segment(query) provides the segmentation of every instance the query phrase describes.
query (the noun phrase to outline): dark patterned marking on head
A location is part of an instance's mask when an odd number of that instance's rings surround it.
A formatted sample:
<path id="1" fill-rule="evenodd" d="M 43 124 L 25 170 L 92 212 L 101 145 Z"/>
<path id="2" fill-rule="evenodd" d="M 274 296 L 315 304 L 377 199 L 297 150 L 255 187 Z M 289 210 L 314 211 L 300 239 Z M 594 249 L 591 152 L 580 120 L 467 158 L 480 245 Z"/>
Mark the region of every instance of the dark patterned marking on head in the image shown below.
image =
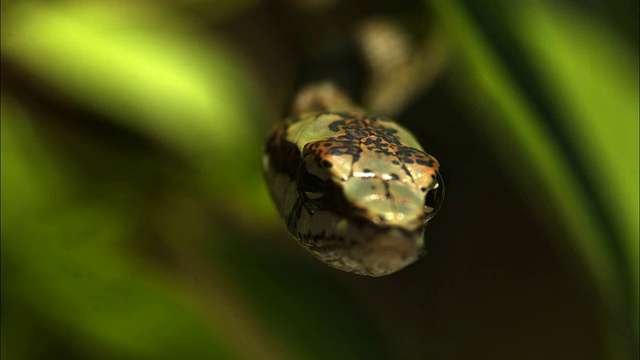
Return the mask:
<path id="1" fill-rule="evenodd" d="M 402 164 L 401 168 L 402 168 L 405 173 L 413 180 L 411 181 L 415 180 L 413 178 L 413 176 L 410 171 L 406 166 L 407 165 Z"/>
<path id="2" fill-rule="evenodd" d="M 412 148 L 403 146 L 396 153 L 398 157 L 403 163 L 408 164 L 416 164 L 429 167 L 434 167 L 434 159 L 429 156 L 423 152 L 419 150 Z"/>
<path id="3" fill-rule="evenodd" d="M 432 159 L 425 160 L 423 159 L 417 159 L 416 162 L 418 165 L 422 165 L 430 167 L 433 167 L 434 163 L 434 160 Z"/>
<path id="4" fill-rule="evenodd" d="M 385 181 L 383 184 L 384 184 L 385 192 L 385 196 L 387 200 L 391 200 L 393 197 L 393 196 L 390 191 L 389 183 Z"/>

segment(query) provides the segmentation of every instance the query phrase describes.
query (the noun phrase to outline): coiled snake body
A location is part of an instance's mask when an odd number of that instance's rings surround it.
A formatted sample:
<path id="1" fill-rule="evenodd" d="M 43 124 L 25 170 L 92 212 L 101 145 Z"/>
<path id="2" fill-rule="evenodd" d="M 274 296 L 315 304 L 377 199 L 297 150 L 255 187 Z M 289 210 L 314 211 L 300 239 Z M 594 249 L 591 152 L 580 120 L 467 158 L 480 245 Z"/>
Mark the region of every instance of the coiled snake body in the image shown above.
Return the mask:
<path id="1" fill-rule="evenodd" d="M 424 151 L 412 134 L 395 122 L 385 118 L 366 115 L 364 110 L 353 104 L 337 87 L 330 83 L 322 83 L 305 87 L 295 99 L 291 116 L 278 123 L 268 141 L 264 152 L 264 170 L 272 196 L 289 232 L 316 257 L 334 268 L 362 275 L 377 276 L 391 274 L 414 262 L 423 250 L 423 235 L 427 221 L 437 212 L 444 196 L 444 186 L 438 171 L 439 162 Z"/>

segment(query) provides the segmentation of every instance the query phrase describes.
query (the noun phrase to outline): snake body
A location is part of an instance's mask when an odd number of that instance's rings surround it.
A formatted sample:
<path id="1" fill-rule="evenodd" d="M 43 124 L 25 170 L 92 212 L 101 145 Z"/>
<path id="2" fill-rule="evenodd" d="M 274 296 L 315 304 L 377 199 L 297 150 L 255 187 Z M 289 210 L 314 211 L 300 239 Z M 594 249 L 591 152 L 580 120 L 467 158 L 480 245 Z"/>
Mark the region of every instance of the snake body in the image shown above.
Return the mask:
<path id="1" fill-rule="evenodd" d="M 444 186 L 438 170 L 439 162 L 424 151 L 412 134 L 392 120 L 381 117 L 366 115 L 364 110 L 355 105 L 332 83 L 321 83 L 304 88 L 295 99 L 291 116 L 277 123 L 266 145 L 264 156 L 264 169 L 272 197 L 290 233 L 317 258 L 334 268 L 362 275 L 377 276 L 391 274 L 414 262 L 423 251 L 423 235 L 427 221 L 437 212 L 444 196 Z"/>

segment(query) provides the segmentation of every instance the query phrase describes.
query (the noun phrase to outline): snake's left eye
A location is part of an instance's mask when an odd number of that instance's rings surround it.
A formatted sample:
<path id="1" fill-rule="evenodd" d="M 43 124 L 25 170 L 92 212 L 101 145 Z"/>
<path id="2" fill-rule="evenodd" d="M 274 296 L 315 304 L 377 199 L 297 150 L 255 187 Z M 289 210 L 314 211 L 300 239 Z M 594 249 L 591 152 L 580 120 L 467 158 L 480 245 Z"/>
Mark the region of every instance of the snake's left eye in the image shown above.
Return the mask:
<path id="1" fill-rule="evenodd" d="M 307 199 L 314 201 L 312 200 L 317 200 L 323 197 L 325 193 L 321 192 L 313 192 L 305 191 L 304 194 Z"/>
<path id="2" fill-rule="evenodd" d="M 443 180 L 439 172 L 436 172 L 436 177 L 432 185 L 426 190 L 425 205 L 426 221 L 430 220 L 438 211 L 442 205 L 444 197 L 444 185 Z"/>

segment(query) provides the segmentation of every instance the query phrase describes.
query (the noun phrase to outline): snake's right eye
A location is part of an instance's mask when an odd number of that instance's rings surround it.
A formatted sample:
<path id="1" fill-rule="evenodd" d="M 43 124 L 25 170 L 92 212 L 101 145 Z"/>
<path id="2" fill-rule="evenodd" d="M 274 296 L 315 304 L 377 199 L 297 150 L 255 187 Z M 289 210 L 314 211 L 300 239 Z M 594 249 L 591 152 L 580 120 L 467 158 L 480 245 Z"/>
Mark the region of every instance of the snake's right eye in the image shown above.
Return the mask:
<path id="1" fill-rule="evenodd" d="M 442 178 L 439 172 L 436 172 L 436 177 L 433 183 L 429 189 L 424 189 L 427 191 L 425 199 L 425 209 L 426 217 L 425 221 L 429 220 L 437 213 L 441 206 L 444 199 L 444 183 Z"/>
<path id="2" fill-rule="evenodd" d="M 304 166 L 299 170 L 297 186 L 300 194 L 305 201 L 305 204 L 309 210 L 318 210 L 322 205 L 326 191 L 328 182 L 319 178 L 319 177 L 309 173 Z"/>

